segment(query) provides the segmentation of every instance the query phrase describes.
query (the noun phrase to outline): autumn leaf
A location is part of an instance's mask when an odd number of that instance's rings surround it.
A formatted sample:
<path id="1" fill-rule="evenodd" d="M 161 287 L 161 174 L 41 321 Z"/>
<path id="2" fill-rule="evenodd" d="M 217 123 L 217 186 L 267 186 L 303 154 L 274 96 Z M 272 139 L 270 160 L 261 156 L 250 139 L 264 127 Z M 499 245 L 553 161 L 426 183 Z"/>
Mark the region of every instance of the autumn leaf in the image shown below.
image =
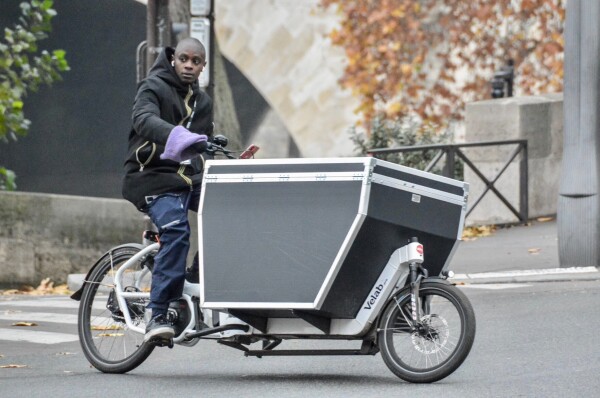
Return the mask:
<path id="1" fill-rule="evenodd" d="M 67 295 L 72 293 L 68 288 L 67 284 L 62 284 L 54 287 L 54 282 L 50 278 L 46 278 L 41 281 L 39 285 L 35 288 L 31 286 L 22 286 L 18 289 L 0 290 L 0 295 L 31 295 L 35 296 L 40 295 L 57 295 L 55 294 Z"/>
<path id="2" fill-rule="evenodd" d="M 12 326 L 27 327 L 38 326 L 38 324 L 34 322 L 29 322 L 19 321 L 21 322 L 16 322 L 12 324 Z"/>
<path id="3" fill-rule="evenodd" d="M 555 219 L 552 217 L 538 217 L 536 220 L 539 222 L 547 222 L 552 221 Z"/>
<path id="4" fill-rule="evenodd" d="M 27 365 L 13 364 L 9 364 L 7 365 L 0 365 L 0 368 L 23 368 L 27 367 Z"/>
<path id="5" fill-rule="evenodd" d="M 114 325 L 102 326 L 97 326 L 95 325 L 91 327 L 91 330 L 105 331 L 108 330 L 122 330 L 123 328 L 123 327 L 119 325 L 113 324 Z"/>
<path id="6" fill-rule="evenodd" d="M 100 333 L 102 334 L 98 334 L 97 337 L 121 337 L 125 335 L 122 333 Z"/>
<path id="7" fill-rule="evenodd" d="M 466 241 L 474 240 L 480 237 L 484 237 L 492 235 L 496 230 L 496 226 L 492 225 L 484 225 L 482 226 L 473 226 L 464 228 L 462 236 L 462 239 Z"/>

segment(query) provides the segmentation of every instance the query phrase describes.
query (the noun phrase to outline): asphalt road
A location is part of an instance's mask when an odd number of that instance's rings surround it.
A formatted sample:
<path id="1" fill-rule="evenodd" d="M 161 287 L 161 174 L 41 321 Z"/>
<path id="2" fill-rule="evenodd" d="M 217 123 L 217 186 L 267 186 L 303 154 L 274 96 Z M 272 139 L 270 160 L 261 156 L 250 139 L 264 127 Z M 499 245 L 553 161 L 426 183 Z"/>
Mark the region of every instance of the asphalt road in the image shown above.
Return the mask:
<path id="1" fill-rule="evenodd" d="M 22 396 L 27 397 L 122 396 L 167 397 L 186 396 L 221 397 L 378 397 L 383 396 L 406 397 L 595 397 L 600 387 L 600 311 L 600 281 L 579 281 L 524 284 L 475 285 L 462 287 L 472 302 L 477 316 L 477 334 L 471 354 L 456 372 L 442 381 L 428 385 L 417 385 L 404 382 L 393 375 L 385 366 L 380 355 L 372 357 L 291 357 L 245 358 L 239 351 L 211 342 L 203 342 L 192 348 L 181 347 L 157 349 L 143 365 L 126 375 L 105 375 L 90 367 L 79 347 L 74 320 L 76 303 L 62 297 L 0 297 L 0 365 L 25 365 L 21 368 L 0 368 L 0 397 Z M 292 342 L 285 343 L 289 349 L 310 346 L 333 347 L 327 342 Z M 38 326 L 11 326 L 18 321 L 34 321 Z M 338 342 L 335 347 L 347 347 L 348 343 Z"/>

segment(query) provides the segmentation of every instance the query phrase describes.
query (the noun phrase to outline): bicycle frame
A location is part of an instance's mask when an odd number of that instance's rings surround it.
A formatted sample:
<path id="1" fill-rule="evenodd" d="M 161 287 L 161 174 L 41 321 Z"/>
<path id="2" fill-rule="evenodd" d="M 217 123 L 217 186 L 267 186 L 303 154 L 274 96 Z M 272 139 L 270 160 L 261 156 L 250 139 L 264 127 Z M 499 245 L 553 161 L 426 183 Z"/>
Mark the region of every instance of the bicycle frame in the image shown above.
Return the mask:
<path id="1" fill-rule="evenodd" d="M 120 308 L 123 313 L 127 326 L 134 331 L 141 333 L 145 333 L 145 329 L 134 325 L 130 316 L 126 302 L 126 299 L 150 299 L 150 292 L 125 292 L 122 280 L 124 272 L 130 269 L 134 266 L 144 257 L 154 251 L 158 250 L 159 246 L 157 242 L 146 247 L 127 261 L 119 268 L 114 277 L 115 291 L 116 297 Z M 111 268 L 112 266 L 112 256 L 111 258 Z M 140 278 L 136 281 L 139 283 Z"/>
<path id="2" fill-rule="evenodd" d="M 254 327 L 245 332 L 247 324 L 241 320 L 231 316 L 222 317 L 220 324 L 223 328 L 230 326 L 227 329 L 201 336 L 196 328 L 197 320 L 193 311 L 188 324 L 183 332 L 172 341 L 176 344 L 186 342 L 195 337 L 220 338 L 229 337 L 237 334 L 264 335 L 278 335 L 329 336 L 361 337 L 368 331 L 391 296 L 404 286 L 411 274 L 411 270 L 415 265 L 423 262 L 423 250 L 422 245 L 415 241 L 396 250 L 392 255 L 383 271 L 373 287 L 368 297 L 355 319 L 332 319 L 330 329 L 325 331 L 317 326 L 308 324 L 301 319 L 277 318 L 269 318 L 268 330 L 262 332 Z M 119 306 L 124 315 L 125 321 L 129 329 L 143 334 L 146 330 L 134 324 L 128 310 L 126 299 L 150 299 L 150 292 L 126 292 L 123 283 L 123 274 L 139 264 L 140 260 L 159 248 L 159 243 L 153 243 L 141 250 L 121 266 L 114 276 L 115 293 Z M 190 283 L 186 281 L 182 297 L 191 309 L 196 305 L 192 298 L 199 296 L 199 285 Z M 138 280 L 149 270 L 145 268 L 140 273 Z M 210 317 L 212 311 L 207 310 L 205 319 Z M 409 282 L 413 281 L 412 277 Z"/>

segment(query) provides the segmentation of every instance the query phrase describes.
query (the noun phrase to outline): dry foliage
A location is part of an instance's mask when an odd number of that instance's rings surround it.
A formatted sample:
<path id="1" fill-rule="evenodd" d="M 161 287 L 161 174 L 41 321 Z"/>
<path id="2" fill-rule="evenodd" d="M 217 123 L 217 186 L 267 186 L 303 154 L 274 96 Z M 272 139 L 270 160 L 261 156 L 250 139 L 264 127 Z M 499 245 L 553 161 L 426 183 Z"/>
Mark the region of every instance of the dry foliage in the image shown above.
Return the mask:
<path id="1" fill-rule="evenodd" d="M 71 294 L 66 284 L 62 284 L 54 287 L 54 282 L 50 278 L 46 278 L 41 281 L 39 286 L 35 288 L 31 286 L 22 286 L 21 288 L 17 289 L 0 290 L 0 295 L 50 295 L 65 294 L 63 295 Z"/>
<path id="2" fill-rule="evenodd" d="M 496 231 L 496 226 L 492 225 L 485 225 L 481 226 L 477 226 L 465 227 L 463 231 L 462 238 L 465 241 L 474 240 L 478 238 L 492 235 Z"/>
<path id="3" fill-rule="evenodd" d="M 542 223 L 547 222 L 553 221 L 554 219 L 554 217 L 539 217 L 535 220 Z"/>
<path id="4" fill-rule="evenodd" d="M 466 102 L 490 97 L 490 81 L 495 71 L 510 59 L 515 61 L 515 95 L 528 95 L 561 91 L 563 83 L 563 61 L 565 0 L 516 0 L 506 1 L 484 0 L 320 0 L 323 7 L 336 6 L 340 16 L 340 26 L 330 33 L 332 43 L 344 47 L 348 63 L 340 83 L 353 91 L 361 103 L 357 110 L 367 122 L 377 113 L 384 112 L 391 118 L 416 113 L 426 120 L 441 123 L 462 118 Z"/>
<path id="5" fill-rule="evenodd" d="M 27 327 L 38 326 L 38 324 L 34 322 L 30 322 L 20 321 L 12 324 L 12 326 Z"/>

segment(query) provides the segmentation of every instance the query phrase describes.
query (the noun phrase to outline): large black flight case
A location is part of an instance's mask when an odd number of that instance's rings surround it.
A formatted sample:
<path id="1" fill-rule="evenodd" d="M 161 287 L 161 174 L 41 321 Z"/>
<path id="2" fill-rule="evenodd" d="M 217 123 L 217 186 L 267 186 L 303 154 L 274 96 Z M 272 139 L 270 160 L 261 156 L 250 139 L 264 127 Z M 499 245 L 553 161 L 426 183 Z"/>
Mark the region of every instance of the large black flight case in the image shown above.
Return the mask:
<path id="1" fill-rule="evenodd" d="M 199 215 L 199 240 L 201 275 L 201 304 L 204 308 L 225 311 L 242 319 L 261 318 L 288 318 L 304 314 L 312 314 L 321 318 L 353 319 L 361 308 L 394 251 L 406 244 L 412 236 L 425 246 L 425 266 L 431 275 L 438 275 L 446 268 L 462 234 L 468 191 L 466 183 L 369 157 L 359 158 L 240 160 L 211 160 L 206 163 Z"/>

